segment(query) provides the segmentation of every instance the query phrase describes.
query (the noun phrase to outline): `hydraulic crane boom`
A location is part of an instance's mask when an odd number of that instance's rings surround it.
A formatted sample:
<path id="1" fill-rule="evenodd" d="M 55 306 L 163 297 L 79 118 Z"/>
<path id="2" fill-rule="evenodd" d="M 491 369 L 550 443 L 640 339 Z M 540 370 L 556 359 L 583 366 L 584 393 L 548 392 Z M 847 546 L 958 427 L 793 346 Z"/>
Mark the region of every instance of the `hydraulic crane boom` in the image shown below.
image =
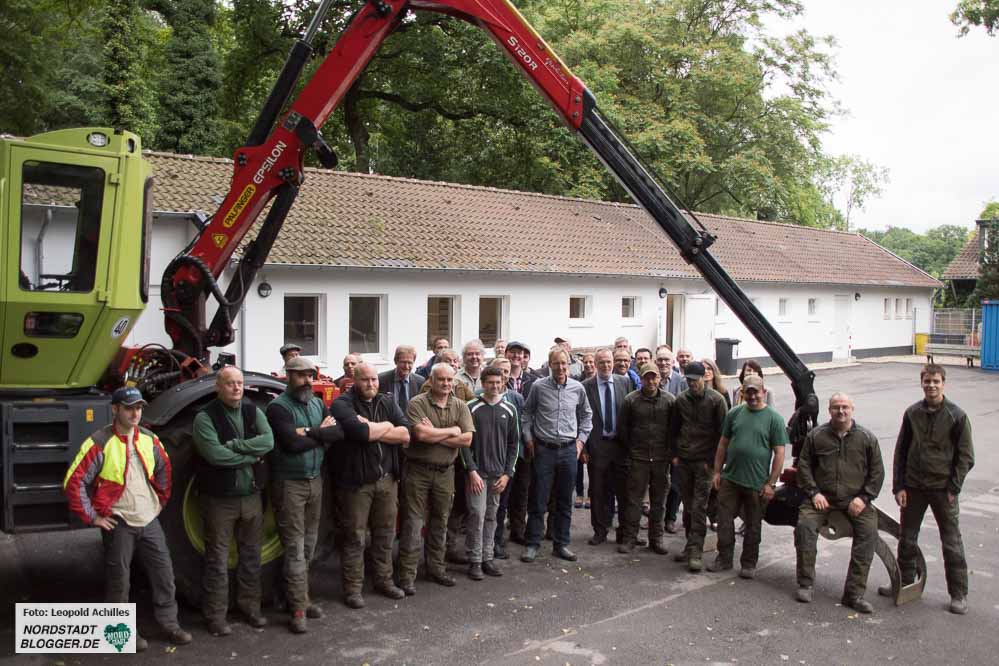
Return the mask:
<path id="1" fill-rule="evenodd" d="M 323 0 L 304 37 L 295 44 L 281 74 L 245 145 L 234 152 L 234 177 L 226 199 L 188 251 L 171 262 L 162 281 L 167 330 L 177 350 L 205 362 L 208 347 L 228 345 L 234 338 L 231 324 L 257 271 L 263 264 L 304 179 L 303 166 L 306 148 L 313 148 L 324 165 L 332 168 L 336 159 L 318 131 L 381 46 L 410 9 L 444 13 L 477 25 L 488 33 L 550 103 L 565 123 L 591 148 L 633 197 L 668 235 L 686 261 L 691 263 L 762 345 L 790 379 L 797 403 L 790 425 L 793 442 L 798 442 L 816 422 L 818 411 L 812 373 L 708 251 L 715 238 L 704 230 L 695 229 L 596 107 L 596 99 L 507 0 L 368 0 L 355 14 L 329 54 L 275 127 L 276 121 L 312 51 L 311 43 L 332 1 Z M 256 238 L 247 247 L 225 294 L 216 283 L 236 248 L 269 202 L 273 204 Z M 221 304 L 210 327 L 205 327 L 205 300 L 210 291 Z"/>

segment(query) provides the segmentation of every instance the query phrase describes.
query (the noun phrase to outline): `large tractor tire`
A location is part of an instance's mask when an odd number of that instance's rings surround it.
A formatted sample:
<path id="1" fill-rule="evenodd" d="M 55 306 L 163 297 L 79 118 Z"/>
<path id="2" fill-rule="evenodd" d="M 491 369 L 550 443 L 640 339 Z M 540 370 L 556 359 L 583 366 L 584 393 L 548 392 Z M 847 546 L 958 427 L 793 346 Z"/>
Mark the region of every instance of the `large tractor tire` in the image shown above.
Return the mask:
<path id="1" fill-rule="evenodd" d="M 204 544 L 204 531 L 199 505 L 199 494 L 194 482 L 196 474 L 192 426 L 194 417 L 201 408 L 210 401 L 211 396 L 186 407 L 165 425 L 155 429 L 171 460 L 173 486 L 172 495 L 160 518 L 169 545 L 174 571 L 178 598 L 196 608 L 201 606 Z M 263 599 L 265 603 L 274 597 L 283 558 L 283 549 L 278 535 L 274 513 L 265 490 L 264 495 L 264 518 L 261 555 L 262 569 Z M 235 602 L 235 569 L 238 557 L 234 540 L 230 545 L 229 564 L 230 603 Z M 267 393 L 247 391 L 246 395 L 263 410 L 269 400 Z"/>

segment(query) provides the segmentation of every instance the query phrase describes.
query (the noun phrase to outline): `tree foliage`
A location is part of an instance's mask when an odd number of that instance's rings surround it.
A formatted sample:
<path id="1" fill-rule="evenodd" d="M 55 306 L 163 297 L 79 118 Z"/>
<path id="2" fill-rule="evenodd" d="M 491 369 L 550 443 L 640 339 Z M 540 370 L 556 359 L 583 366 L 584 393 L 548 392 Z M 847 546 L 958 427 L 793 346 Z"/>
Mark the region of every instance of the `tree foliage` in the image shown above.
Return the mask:
<path id="1" fill-rule="evenodd" d="M 999 222 L 993 222 L 980 227 L 981 231 L 984 235 L 983 249 L 980 255 L 979 266 L 979 275 L 973 297 L 973 302 L 977 303 L 984 299 L 999 300 Z"/>
<path id="2" fill-rule="evenodd" d="M 906 228 L 898 227 L 889 227 L 884 231 L 857 230 L 863 235 L 935 277 L 939 278 L 967 242 L 969 231 L 963 227 L 955 225 L 942 225 L 929 230 L 923 235 Z"/>
<path id="3" fill-rule="evenodd" d="M 848 229 L 851 213 L 879 194 L 887 174 L 858 156 L 835 156 L 824 153 L 820 139 L 838 108 L 825 89 L 836 73 L 827 51 L 832 42 L 801 31 L 779 34 L 778 19 L 795 17 L 803 10 L 798 0 L 517 0 L 518 8 L 595 95 L 599 106 L 680 199 L 696 210 Z M 2 0 L 17 9 L 4 15 L 18 22 L 19 81 L 3 83 L 0 98 L 0 130 L 29 133 L 60 126 L 98 123 L 106 116 L 144 135 L 146 146 L 185 153 L 227 155 L 244 141 L 295 37 L 304 31 L 318 0 L 78 0 Z M 408 15 L 349 92 L 323 130 L 345 169 L 618 201 L 628 200 L 625 192 L 560 120 L 496 45 L 478 28 L 439 14 Z M 319 54 L 328 51 L 358 5 L 357 0 L 338 0 L 334 4 L 315 45 Z M 82 29 L 46 31 L 47 9 L 54 7 Z M 318 57 L 309 63 L 299 88 L 320 63 Z M 4 104 L 10 98 L 36 100 L 36 105 Z M 45 52 L 74 53 L 74 58 L 42 57 Z"/>
<path id="4" fill-rule="evenodd" d="M 957 6 L 950 16 L 950 20 L 959 28 L 959 35 L 964 36 L 968 34 L 972 27 L 983 27 L 989 35 L 994 35 L 999 28 L 999 0 L 959 0 Z"/>
<path id="5" fill-rule="evenodd" d="M 999 218 L 999 201 L 990 201 L 985 206 L 980 214 L 979 213 L 978 219 L 982 220 L 987 219 L 995 219 Z"/>

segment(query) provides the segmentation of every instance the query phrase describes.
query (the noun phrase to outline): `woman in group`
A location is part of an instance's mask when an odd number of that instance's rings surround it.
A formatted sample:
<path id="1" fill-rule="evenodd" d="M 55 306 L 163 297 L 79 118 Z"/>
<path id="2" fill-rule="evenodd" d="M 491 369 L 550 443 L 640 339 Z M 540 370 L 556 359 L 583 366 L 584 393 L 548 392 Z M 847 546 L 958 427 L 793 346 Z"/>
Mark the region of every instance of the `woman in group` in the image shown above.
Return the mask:
<path id="1" fill-rule="evenodd" d="M 701 361 L 704 366 L 705 370 L 704 380 L 707 386 L 721 394 L 725 398 L 728 409 L 732 408 L 732 397 L 725 385 L 720 372 L 714 360 L 709 358 L 705 358 Z"/>

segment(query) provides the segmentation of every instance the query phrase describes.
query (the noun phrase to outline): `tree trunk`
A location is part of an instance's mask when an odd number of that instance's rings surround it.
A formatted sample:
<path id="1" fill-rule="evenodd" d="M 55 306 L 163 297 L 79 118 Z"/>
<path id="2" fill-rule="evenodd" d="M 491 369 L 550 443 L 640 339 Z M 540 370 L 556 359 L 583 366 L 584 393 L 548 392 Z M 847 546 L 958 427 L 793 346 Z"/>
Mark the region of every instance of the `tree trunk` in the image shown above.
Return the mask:
<path id="1" fill-rule="evenodd" d="M 370 173 L 369 139 L 370 135 L 365 125 L 363 115 L 359 109 L 360 101 L 360 88 L 361 78 L 358 78 L 350 88 L 344 98 L 343 106 L 346 126 L 355 151 L 355 165 L 354 170 L 359 173 Z"/>

